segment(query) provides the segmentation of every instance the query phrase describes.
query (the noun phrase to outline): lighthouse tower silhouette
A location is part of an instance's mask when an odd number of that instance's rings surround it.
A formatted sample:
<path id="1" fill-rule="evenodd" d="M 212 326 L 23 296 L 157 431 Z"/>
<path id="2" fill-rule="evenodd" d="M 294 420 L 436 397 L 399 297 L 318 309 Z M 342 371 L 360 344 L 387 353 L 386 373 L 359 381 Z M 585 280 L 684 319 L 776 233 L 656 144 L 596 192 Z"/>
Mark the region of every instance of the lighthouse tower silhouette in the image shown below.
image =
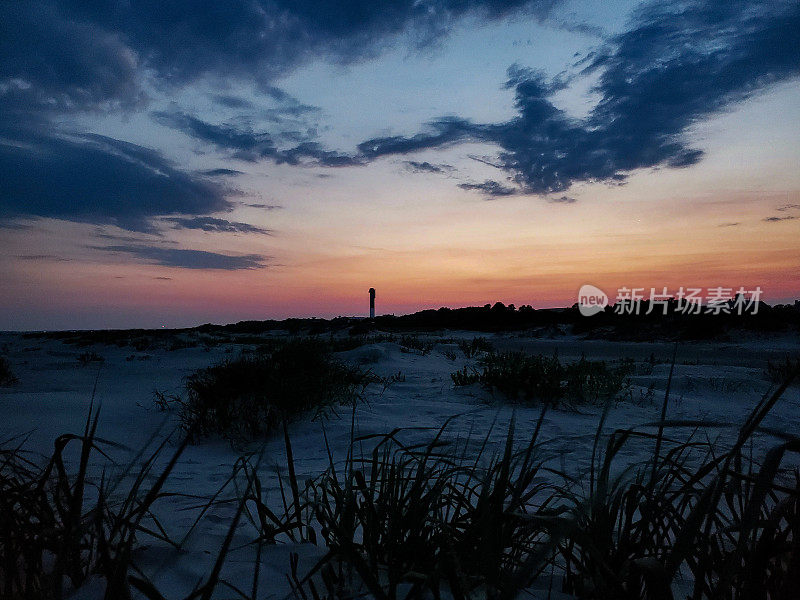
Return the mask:
<path id="1" fill-rule="evenodd" d="M 369 290 L 370 304 L 370 319 L 374 319 L 375 315 L 375 297 L 376 293 L 374 288 L 370 288 Z"/>

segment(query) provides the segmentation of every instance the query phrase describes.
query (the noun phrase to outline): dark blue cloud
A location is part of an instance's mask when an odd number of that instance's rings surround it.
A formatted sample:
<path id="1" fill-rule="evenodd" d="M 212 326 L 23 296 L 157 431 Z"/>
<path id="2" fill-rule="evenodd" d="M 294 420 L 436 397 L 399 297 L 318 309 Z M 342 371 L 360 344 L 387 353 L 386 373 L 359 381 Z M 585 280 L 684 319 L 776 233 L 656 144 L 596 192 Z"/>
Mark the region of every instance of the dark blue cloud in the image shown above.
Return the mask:
<path id="1" fill-rule="evenodd" d="M 302 102 L 278 87 L 266 85 L 268 86 L 262 86 L 262 91 L 272 98 L 279 105 L 275 108 L 264 111 L 265 115 L 274 119 L 272 120 L 282 120 L 285 116 L 298 117 L 310 113 L 316 113 L 320 112 L 320 108 L 315 106 L 309 105 Z"/>
<path id="2" fill-rule="evenodd" d="M 166 7 L 158 0 L 143 0 L 135 2 L 101 0 L 94 3 L 75 0 L 69 3 L 71 15 L 91 21 L 104 29 L 123 32 L 130 45 L 146 57 L 147 65 L 167 79 L 182 81 L 211 72 L 228 76 L 242 73 L 268 81 L 309 57 L 327 55 L 345 61 L 372 55 L 398 34 L 411 30 L 419 43 L 429 43 L 447 32 L 454 21 L 469 13 L 481 13 L 486 18 L 500 18 L 526 5 L 535 14 L 543 17 L 556 2 L 552 0 L 399 0 L 391 2 L 366 2 L 359 0 L 188 0 L 173 1 Z"/>
<path id="3" fill-rule="evenodd" d="M 39 254 L 37 255 L 15 255 L 15 258 L 25 261 L 38 262 L 67 262 L 71 259 L 55 255 L 49 254 Z"/>
<path id="4" fill-rule="evenodd" d="M 124 235 L 108 232 L 102 227 L 97 227 L 91 237 L 95 239 L 109 240 L 118 243 L 134 243 L 134 244 L 151 242 L 156 240 L 161 244 L 170 244 L 177 245 L 177 242 L 170 240 L 165 240 L 160 232 L 136 232 L 132 235 Z"/>
<path id="5" fill-rule="evenodd" d="M 271 136 L 265 133 L 256 133 L 231 126 L 211 124 L 192 115 L 178 111 L 157 111 L 152 114 L 155 120 L 162 124 L 179 130 L 190 136 L 221 148 L 234 150 L 237 158 L 253 160 L 259 157 L 274 156 L 277 150 Z"/>
<path id="6" fill-rule="evenodd" d="M 115 246 L 94 246 L 93 249 L 130 255 L 143 260 L 148 263 L 171 267 L 190 269 L 217 270 L 247 270 L 265 268 L 270 257 L 255 254 L 245 255 L 230 255 L 213 252 L 139 245 L 117 245 Z"/>
<path id="7" fill-rule="evenodd" d="M 152 219 L 157 216 L 174 214 L 195 215 L 230 210 L 233 205 L 226 197 L 231 191 L 210 180 L 179 170 L 157 152 L 137 145 L 98 135 L 85 135 L 71 138 L 29 133 L 23 141 L 3 140 L 0 144 L 0 221 L 34 217 L 46 217 L 98 224 L 110 224 L 134 231 L 153 231 Z"/>
<path id="8" fill-rule="evenodd" d="M 486 180 L 481 183 L 462 183 L 458 185 L 459 188 L 471 191 L 479 191 L 490 197 L 496 197 L 512 195 L 519 192 L 516 188 L 510 187 L 493 180 Z"/>
<path id="9" fill-rule="evenodd" d="M 153 215 L 201 215 L 229 208 L 223 189 L 199 175 L 182 172 L 151 151 L 85 137 L 68 139 L 45 132 L 52 121 L 77 112 L 135 109 L 146 103 L 144 77 L 165 88 L 182 86 L 201 78 L 216 77 L 253 83 L 278 105 L 266 118 L 293 126 L 274 133 L 252 131 L 240 126 L 210 123 L 181 111 L 156 112 L 156 119 L 236 158 L 298 165 L 347 166 L 365 164 L 386 155 L 401 155 L 473 141 L 498 147 L 495 163 L 520 193 L 561 194 L 577 182 L 622 182 L 637 168 L 692 166 L 702 159 L 702 151 L 692 146 L 685 133 L 694 123 L 728 108 L 770 84 L 797 76 L 800 62 L 800 4 L 793 0 L 651 2 L 638 11 L 628 30 L 610 40 L 579 64 L 585 73 L 596 75 L 599 102 L 586 118 L 575 120 L 555 106 L 551 96 L 570 82 L 561 78 L 553 81 L 536 72 L 515 67 L 509 70 L 507 86 L 514 91 L 517 116 L 503 123 L 477 123 L 454 116 L 438 118 L 414 136 L 381 136 L 361 142 L 355 152 L 339 152 L 320 146 L 313 133 L 291 122 L 315 111 L 274 85 L 278 77 L 313 59 L 325 56 L 341 63 L 372 56 L 407 33 L 422 45 L 446 35 L 456 21 L 471 13 L 493 20 L 522 10 L 538 19 L 546 18 L 559 0 L 400 0 L 390 3 L 353 0 L 179 0 L 167 3 L 157 0 L 48 0 L 0 2 L 0 134 L 6 142 L 0 148 L 0 215 L 48 216 L 144 229 Z M 223 92 L 214 99 L 228 109 L 253 110 L 250 101 Z M 84 173 L 92 170 L 97 186 Z M 510 187 L 498 183 L 500 194 Z"/>
<path id="10" fill-rule="evenodd" d="M 222 150 L 229 151 L 232 157 L 245 161 L 271 160 L 277 164 L 302 165 L 300 164 L 334 167 L 351 166 L 363 164 L 364 160 L 361 156 L 351 155 L 326 149 L 314 141 L 303 141 L 292 146 L 279 148 L 274 138 L 270 133 L 254 131 L 237 126 L 212 124 L 192 115 L 179 111 L 157 111 L 152 114 L 159 123 L 176 129 L 191 137 Z"/>
<path id="11" fill-rule="evenodd" d="M 227 108 L 238 109 L 247 109 L 251 110 L 255 109 L 255 105 L 248 100 L 229 94 L 219 94 L 213 96 L 213 100 L 218 104 Z"/>
<path id="12" fill-rule="evenodd" d="M 424 173 L 449 174 L 455 171 L 455 169 L 452 165 L 446 164 L 436 164 L 425 161 L 404 161 L 405 166 L 408 171 L 415 173 Z"/>
<path id="13" fill-rule="evenodd" d="M 298 123 L 300 119 L 321 113 L 320 108 L 302 102 L 278 87 L 267 85 L 262 85 L 259 91 L 272 100 L 276 104 L 270 108 L 265 108 L 258 106 L 248 99 L 229 94 L 217 94 L 212 97 L 215 103 L 221 106 L 255 116 L 276 123 Z"/>
<path id="14" fill-rule="evenodd" d="M 629 30 L 617 36 L 580 64 L 585 73 L 597 73 L 598 81 L 595 90 L 600 100 L 587 117 L 577 120 L 555 106 L 551 97 L 571 83 L 569 76 L 548 80 L 543 73 L 513 65 L 508 71 L 507 87 L 513 90 L 517 116 L 503 123 L 477 123 L 453 115 L 428 122 L 425 130 L 410 136 L 385 136 L 364 140 L 351 155 L 329 152 L 310 142 L 287 151 L 278 150 L 270 137 L 214 126 L 202 126 L 189 118 L 174 118 L 175 124 L 194 137 L 234 150 L 237 157 L 259 157 L 299 165 L 305 160 L 330 166 L 363 164 L 388 155 L 403 155 L 470 142 L 493 144 L 499 148 L 496 160 L 487 161 L 505 172 L 518 193 L 561 194 L 577 182 L 623 183 L 633 170 L 658 167 L 677 168 L 689 167 L 701 161 L 703 152 L 691 145 L 686 133 L 694 123 L 730 107 L 768 85 L 797 76 L 800 59 L 800 5 L 796 2 L 746 2 L 739 0 L 723 3 L 692 0 L 678 3 L 652 3 L 639 10 Z M 514 190 L 504 183 L 461 184 L 463 189 L 477 189 L 493 196 L 511 194 Z"/>
<path id="15" fill-rule="evenodd" d="M 49 113 L 61 111 L 92 110 L 114 107 L 131 108 L 145 99 L 140 82 L 140 65 L 136 53 L 126 43 L 123 36 L 118 32 L 100 27 L 91 21 L 68 16 L 69 8 L 49 2 L 28 2 L 12 0 L 0 3 L 0 81 L 3 86 L 0 103 L 6 115 L 0 115 L 0 120 L 10 120 L 9 110 L 17 117 L 33 110 Z"/>
<path id="16" fill-rule="evenodd" d="M 702 151 L 691 146 L 685 132 L 696 122 L 728 108 L 770 84 L 799 76 L 800 59 L 800 3 L 769 0 L 758 2 L 735 0 L 728 2 L 707 2 L 653 3 L 640 10 L 630 29 L 617 37 L 589 59 L 583 71 L 600 75 L 595 91 L 601 99 L 586 119 L 575 120 L 553 105 L 551 95 L 568 83 L 563 80 L 547 81 L 542 74 L 514 67 L 509 70 L 508 86 L 514 90 L 518 116 L 502 124 L 478 124 L 451 116 L 428 123 L 428 131 L 411 136 L 382 137 L 365 141 L 357 148 L 368 159 L 395 154 L 405 154 L 472 141 L 496 144 L 500 149 L 495 165 L 508 172 L 521 191 L 536 194 L 561 193 L 576 182 L 623 182 L 632 170 L 653 167 L 681 168 L 695 164 L 702 159 Z"/>
<path id="17" fill-rule="evenodd" d="M 23 223 L 16 221 L 7 221 L 0 218 L 0 229 L 13 230 L 28 230 L 33 228 L 32 224 L 27 223 Z"/>
<path id="18" fill-rule="evenodd" d="M 306 141 L 280 152 L 276 158 L 277 164 L 284 163 L 295 165 L 299 165 L 304 163 L 327 167 L 339 167 L 356 166 L 364 164 L 363 158 L 359 156 L 325 149 L 322 145 L 314 141 Z"/>
<path id="19" fill-rule="evenodd" d="M 272 231 L 246 223 L 229 221 L 224 219 L 209 217 L 170 217 L 163 220 L 173 224 L 174 229 L 191 229 L 217 233 L 249 233 L 265 235 L 271 235 Z"/>
<path id="20" fill-rule="evenodd" d="M 271 204 L 255 203 L 249 203 L 244 205 L 248 207 L 260 209 L 269 211 L 282 209 L 284 207 L 280 205 Z"/>
<path id="21" fill-rule="evenodd" d="M 243 174 L 242 171 L 226 168 L 217 168 L 201 171 L 200 173 L 205 176 L 210 177 L 215 177 L 234 176 Z"/>
<path id="22" fill-rule="evenodd" d="M 55 123 L 68 123 L 71 115 L 138 110 L 146 105 L 149 85 L 170 91 L 201 79 L 237 80 L 254 85 L 277 105 L 257 112 L 259 117 L 285 126 L 272 136 L 206 123 L 187 114 L 174 112 L 157 115 L 161 121 L 245 160 L 269 159 L 278 163 L 335 166 L 359 164 L 360 159 L 321 147 L 314 139 L 313 127 L 305 131 L 298 121 L 318 111 L 275 86 L 274 81 L 301 64 L 324 56 L 343 63 L 374 55 L 406 33 L 422 45 L 445 35 L 455 21 L 471 13 L 495 20 L 522 9 L 542 19 L 557 0 L 401 0 L 387 4 L 349 0 L 172 0 L 44 0 L 33 2 L 10 0 L 0 3 L 0 140 L 0 219 L 38 216 L 117 225 L 130 229 L 147 230 L 152 216 L 175 214 L 200 215 L 229 208 L 223 189 L 200 176 L 181 172 L 154 152 L 106 139 L 61 136 Z M 250 101 L 225 92 L 213 97 L 220 106 L 236 110 L 257 110 Z"/>
<path id="23" fill-rule="evenodd" d="M 429 123 L 430 131 L 417 134 L 411 137 L 397 136 L 390 136 L 370 139 L 363 142 L 358 145 L 359 154 L 369 160 L 392 154 L 405 154 L 433 148 L 439 148 L 458 143 L 480 136 L 479 130 L 481 126 L 477 126 L 467 120 L 454 117 L 447 117 Z"/>
<path id="24" fill-rule="evenodd" d="M 800 3 L 769 0 L 761 2 L 733 0 L 729 2 L 684 2 L 674 5 L 659 3 L 649 5 L 640 12 L 635 27 L 617 37 L 612 48 L 598 55 L 587 68 L 601 73 L 597 88 L 603 97 L 589 120 L 589 127 L 599 127 L 607 137 L 607 147 L 623 170 L 659 164 L 682 166 L 698 161 L 702 153 L 687 145 L 681 134 L 695 122 L 747 98 L 767 85 L 800 75 Z"/>
<path id="25" fill-rule="evenodd" d="M 420 44 L 427 44 L 446 34 L 455 22 L 468 14 L 479 14 L 488 19 L 499 19 L 524 8 L 529 14 L 541 19 L 548 14 L 557 0 L 398 0 L 390 3 L 347 0 L 173 0 L 166 3 L 160 0 L 41 0 L 34 2 L 10 0 L 0 3 L 0 73 L 5 80 L 20 80 L 26 87 L 15 92 L 17 98 L 44 108 L 69 110 L 98 108 L 109 103 L 132 105 L 142 100 L 141 73 L 150 72 L 160 86 L 180 86 L 207 75 L 257 82 L 267 94 L 280 101 L 292 100 L 272 84 L 275 78 L 314 58 L 328 57 L 342 63 L 374 55 L 402 34 L 409 33 Z M 230 106 L 232 96 L 219 98 Z"/>

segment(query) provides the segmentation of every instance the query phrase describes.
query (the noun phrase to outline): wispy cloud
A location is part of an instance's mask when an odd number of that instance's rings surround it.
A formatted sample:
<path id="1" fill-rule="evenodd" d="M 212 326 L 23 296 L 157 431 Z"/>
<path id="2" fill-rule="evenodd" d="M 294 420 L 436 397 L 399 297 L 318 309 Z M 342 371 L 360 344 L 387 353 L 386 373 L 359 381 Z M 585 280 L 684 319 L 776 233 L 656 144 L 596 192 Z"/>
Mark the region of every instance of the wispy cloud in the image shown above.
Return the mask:
<path id="1" fill-rule="evenodd" d="M 217 94 L 211 97 L 216 103 L 227 108 L 238 109 L 256 109 L 255 105 L 250 101 L 235 95 L 225 94 Z"/>
<path id="2" fill-rule="evenodd" d="M 41 262 L 68 262 L 70 259 L 60 256 L 49 254 L 37 254 L 35 255 L 16 255 L 15 258 L 26 261 Z"/>
<path id="3" fill-rule="evenodd" d="M 361 157 L 326 149 L 319 143 L 302 135 L 274 134 L 270 132 L 257 131 L 236 125 L 211 123 L 191 114 L 176 110 L 154 111 L 151 116 L 161 124 L 178 130 L 191 137 L 222 150 L 230 152 L 232 157 L 245 161 L 270 160 L 278 164 L 301 165 L 311 165 L 331 167 L 356 166 L 364 162 Z M 284 147 L 279 147 L 278 140 L 281 136 L 297 143 Z"/>
<path id="4" fill-rule="evenodd" d="M 218 169 L 213 169 L 201 171 L 201 174 L 209 177 L 213 177 L 234 176 L 244 174 L 242 171 L 232 169 L 224 168 L 216 168 Z"/>
<path id="5" fill-rule="evenodd" d="M 126 254 L 141 259 L 147 263 L 177 268 L 211 270 L 246 270 L 266 268 L 269 257 L 257 254 L 237 255 L 231 255 L 207 251 L 184 249 L 166 248 L 151 246 L 118 245 L 116 246 L 95 246 L 91 248 L 113 253 Z"/>
<path id="6" fill-rule="evenodd" d="M 413 173 L 424 173 L 445 174 L 449 174 L 455 171 L 455 169 L 452 165 L 441 163 L 433 163 L 426 161 L 415 161 L 404 161 L 404 164 L 407 170 Z"/>
<path id="7" fill-rule="evenodd" d="M 271 211 L 285 208 L 281 205 L 272 204 L 250 203 L 244 205 L 251 208 L 263 209 L 261 210 Z"/>
<path id="8" fill-rule="evenodd" d="M 15 230 L 28 230 L 33 228 L 32 224 L 22 222 L 15 220 L 3 220 L 2 215 L 2 211 L 0 211 L 0 229 Z"/>
<path id="9" fill-rule="evenodd" d="M 481 183 L 462 183 L 457 186 L 462 189 L 472 191 L 478 191 L 490 197 L 496 197 L 513 195 L 519 191 L 515 188 L 506 186 L 494 180 L 487 180 Z"/>
<path id="10" fill-rule="evenodd" d="M 777 222 L 793 220 L 797 219 L 798 217 L 794 215 L 788 215 L 784 216 L 773 216 L 764 218 L 763 221 L 768 222 Z"/>
<path id="11" fill-rule="evenodd" d="M 229 221 L 224 219 L 209 217 L 170 217 L 163 220 L 172 224 L 175 229 L 190 229 L 201 230 L 206 232 L 227 233 L 242 233 L 251 234 L 271 235 L 272 231 L 246 223 Z"/>

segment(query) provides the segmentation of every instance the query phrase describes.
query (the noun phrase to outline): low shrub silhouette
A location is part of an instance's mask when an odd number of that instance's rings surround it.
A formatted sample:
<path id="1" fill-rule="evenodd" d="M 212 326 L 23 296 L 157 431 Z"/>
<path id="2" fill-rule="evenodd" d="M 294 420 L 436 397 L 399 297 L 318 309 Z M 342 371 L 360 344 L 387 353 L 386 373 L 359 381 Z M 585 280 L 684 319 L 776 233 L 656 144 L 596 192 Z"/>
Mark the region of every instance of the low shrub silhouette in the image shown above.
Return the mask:
<path id="1" fill-rule="evenodd" d="M 481 378 L 481 374 L 476 370 L 465 365 L 461 370 L 451 373 L 451 378 L 455 386 L 468 386 L 479 382 Z"/>
<path id="2" fill-rule="evenodd" d="M 87 351 L 80 354 L 77 358 L 78 361 L 81 366 L 87 366 L 92 363 L 100 363 L 104 362 L 104 358 L 96 352 L 92 351 Z"/>
<path id="3" fill-rule="evenodd" d="M 583 357 L 578 361 L 564 366 L 565 380 L 565 395 L 569 400 L 581 403 L 592 403 L 603 402 L 620 394 L 628 384 L 628 376 L 634 372 L 635 366 L 631 359 L 627 359 L 615 365 L 609 365 L 603 361 L 590 361 Z"/>
<path id="4" fill-rule="evenodd" d="M 628 360 L 616 365 L 610 365 L 602 361 L 590 361 L 583 358 L 573 363 L 562 364 L 556 356 L 533 355 L 512 351 L 487 354 L 480 362 L 481 370 L 465 368 L 450 375 L 455 385 L 460 386 L 481 383 L 486 389 L 498 393 L 512 402 L 532 403 L 539 402 L 554 405 L 564 402 L 589 403 L 601 403 L 616 396 L 623 391 L 628 382 L 628 377 L 633 371 L 633 362 Z"/>
<path id="5" fill-rule="evenodd" d="M 17 377 L 12 373 L 11 367 L 9 363 L 5 357 L 0 356 L 0 387 L 10 386 L 18 382 Z"/>
<path id="6" fill-rule="evenodd" d="M 774 383 L 779 384 L 783 382 L 790 374 L 800 369 L 800 357 L 793 358 L 788 356 L 787 355 L 783 361 L 775 361 L 777 362 L 768 361 L 766 372 L 768 379 Z"/>
<path id="7" fill-rule="evenodd" d="M 181 402 L 180 412 L 182 421 L 187 430 L 199 436 L 218 434 L 233 438 L 246 438 L 271 433 L 284 417 L 288 418 L 312 410 L 317 414 L 342 404 L 352 404 L 362 395 L 363 388 L 374 379 L 367 373 L 351 367 L 334 359 L 327 345 L 317 340 L 309 339 L 296 339 L 258 354 L 245 356 L 200 370 L 187 378 L 187 399 Z"/>
<path id="8" fill-rule="evenodd" d="M 494 349 L 492 344 L 484 337 L 475 337 L 471 340 L 459 340 L 458 343 L 459 348 L 466 358 L 474 358 L 481 352 L 492 352 Z"/>
<path id="9" fill-rule="evenodd" d="M 423 356 L 427 355 L 431 352 L 435 345 L 433 341 L 420 339 L 416 336 L 400 336 L 399 343 L 401 347 L 401 351 L 407 353 L 417 353 Z"/>
<path id="10" fill-rule="evenodd" d="M 555 405 L 563 398 L 565 390 L 563 382 L 565 371 L 556 356 L 548 357 L 541 355 L 530 355 L 520 352 L 505 352 L 487 355 L 482 361 L 483 369 L 480 381 L 488 389 L 498 392 L 510 400 L 526 402 L 540 401 Z"/>

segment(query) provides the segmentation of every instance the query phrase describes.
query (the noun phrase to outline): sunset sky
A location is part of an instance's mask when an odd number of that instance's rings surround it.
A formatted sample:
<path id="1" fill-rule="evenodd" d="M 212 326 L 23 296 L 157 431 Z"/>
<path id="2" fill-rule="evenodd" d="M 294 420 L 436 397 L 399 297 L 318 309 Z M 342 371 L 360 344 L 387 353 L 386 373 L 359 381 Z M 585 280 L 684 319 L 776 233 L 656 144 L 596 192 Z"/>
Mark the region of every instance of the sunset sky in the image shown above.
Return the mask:
<path id="1" fill-rule="evenodd" d="M 294 316 L 365 315 L 368 287 L 376 287 L 378 314 L 502 302 L 546 307 L 572 305 L 581 284 L 592 283 L 613 294 L 618 287 L 760 286 L 768 303 L 800 298 L 800 2 L 703 2 L 400 0 L 385 3 L 359 0 L 3 1 L 0 5 L 0 330 L 178 326 Z"/>

